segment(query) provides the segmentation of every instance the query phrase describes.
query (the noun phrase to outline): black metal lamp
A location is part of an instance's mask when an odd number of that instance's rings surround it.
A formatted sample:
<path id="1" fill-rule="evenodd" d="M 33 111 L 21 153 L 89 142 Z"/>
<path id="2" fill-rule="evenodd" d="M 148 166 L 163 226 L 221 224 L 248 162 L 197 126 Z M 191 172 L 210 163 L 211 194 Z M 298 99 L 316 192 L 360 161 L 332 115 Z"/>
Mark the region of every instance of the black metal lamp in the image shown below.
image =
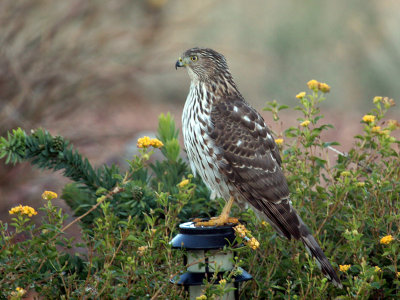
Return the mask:
<path id="1" fill-rule="evenodd" d="M 186 273 L 171 280 L 172 283 L 184 286 L 189 293 L 190 299 L 194 299 L 202 294 L 203 287 L 203 280 L 212 278 L 216 270 L 218 270 L 218 278 L 222 279 L 224 272 L 232 270 L 234 266 L 233 262 L 234 252 L 225 253 L 220 251 L 225 246 L 232 244 L 235 239 L 235 234 L 232 226 L 204 227 L 196 227 L 193 222 L 181 223 L 179 229 L 179 233 L 171 240 L 172 248 L 177 249 L 186 249 L 186 254 L 184 260 L 184 264 L 189 266 Z M 252 279 L 251 275 L 241 268 L 239 274 L 234 276 L 232 283 L 228 283 L 226 287 L 235 287 L 235 290 L 224 295 L 223 299 L 238 299 L 239 283 Z"/>

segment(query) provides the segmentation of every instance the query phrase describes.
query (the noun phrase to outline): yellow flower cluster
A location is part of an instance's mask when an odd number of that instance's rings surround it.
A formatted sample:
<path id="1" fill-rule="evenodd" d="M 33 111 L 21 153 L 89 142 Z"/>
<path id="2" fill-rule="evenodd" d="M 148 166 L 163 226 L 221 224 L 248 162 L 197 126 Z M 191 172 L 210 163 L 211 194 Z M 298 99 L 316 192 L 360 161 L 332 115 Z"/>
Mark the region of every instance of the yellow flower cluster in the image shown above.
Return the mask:
<path id="1" fill-rule="evenodd" d="M 51 200 L 57 198 L 58 196 L 55 192 L 49 191 L 45 191 L 42 195 L 42 199 L 47 200 Z"/>
<path id="2" fill-rule="evenodd" d="M 207 300 L 207 296 L 203 294 L 204 295 L 201 295 L 195 298 L 197 300 Z"/>
<path id="3" fill-rule="evenodd" d="M 178 185 L 178 187 L 182 188 L 188 184 L 189 184 L 189 179 L 185 179 L 181 181 Z"/>
<path id="4" fill-rule="evenodd" d="M 391 243 L 394 239 L 392 235 L 388 235 L 383 237 L 382 237 L 380 241 L 380 245 L 381 244 L 387 245 Z"/>
<path id="5" fill-rule="evenodd" d="M 15 207 L 10 210 L 9 209 L 9 214 L 16 214 L 27 215 L 30 217 L 34 216 L 32 215 L 37 215 L 37 213 L 34 208 L 33 208 L 29 206 L 24 206 L 20 205 Z"/>
<path id="6" fill-rule="evenodd" d="M 226 279 L 221 279 L 219 282 L 220 285 L 222 285 L 226 284 Z"/>
<path id="7" fill-rule="evenodd" d="M 313 79 L 314 80 L 310 80 L 307 84 L 308 88 L 315 91 L 319 90 L 324 93 L 328 93 L 330 90 L 330 86 L 328 84 L 319 82 L 318 81 Z"/>
<path id="8" fill-rule="evenodd" d="M 140 246 L 139 248 L 138 246 L 138 251 L 139 255 L 143 255 L 146 251 L 148 248 L 148 246 Z"/>
<path id="9" fill-rule="evenodd" d="M 375 96 L 373 99 L 373 103 L 375 104 L 381 102 L 383 98 L 382 96 Z"/>
<path id="10" fill-rule="evenodd" d="M 373 115 L 364 115 L 362 119 L 364 122 L 368 123 L 372 123 L 374 122 L 376 117 Z"/>
<path id="11" fill-rule="evenodd" d="M 238 225 L 233 228 L 238 235 L 242 238 L 244 238 L 249 231 L 246 229 L 244 225 L 240 224 Z"/>
<path id="12" fill-rule="evenodd" d="M 284 141 L 282 138 L 277 138 L 279 139 L 275 139 L 275 143 L 278 145 L 282 145 Z"/>
<path id="13" fill-rule="evenodd" d="M 26 292 L 26 290 L 20 287 L 17 287 L 15 291 L 11 292 L 11 296 L 17 298 L 17 299 L 21 299 L 22 295 L 23 297 Z"/>
<path id="14" fill-rule="evenodd" d="M 260 243 L 259 244 L 258 240 L 253 237 L 250 240 L 245 242 L 248 246 L 254 250 L 255 250 L 259 247 Z"/>
<path id="15" fill-rule="evenodd" d="M 246 228 L 244 225 L 240 224 L 233 228 L 238 236 L 244 239 L 244 243 L 248 246 L 254 250 L 256 250 L 259 246 L 260 244 L 256 238 L 252 237 L 250 237 L 250 238 L 245 235 L 249 234 L 251 236 L 250 232 Z"/>
<path id="16" fill-rule="evenodd" d="M 151 146 L 155 148 L 160 148 L 164 146 L 164 144 L 159 140 L 155 138 L 153 139 L 149 138 L 151 137 L 145 136 L 143 137 L 138 139 L 137 143 L 137 147 L 140 148 L 146 148 Z"/>
<path id="17" fill-rule="evenodd" d="M 307 127 L 311 122 L 308 120 L 303 121 L 301 124 L 300 122 L 300 126 L 305 127 Z"/>
<path id="18" fill-rule="evenodd" d="M 340 174 L 341 177 L 347 177 L 351 175 L 351 172 L 347 171 L 342 171 Z"/>
<path id="19" fill-rule="evenodd" d="M 381 131 L 381 127 L 379 126 L 373 126 L 371 130 L 372 133 L 380 133 Z"/>
<path id="20" fill-rule="evenodd" d="M 374 272 L 375 271 L 377 273 L 381 272 L 382 271 L 380 267 L 379 266 L 375 266 Z"/>
<path id="21" fill-rule="evenodd" d="M 339 268 L 341 272 L 346 272 L 350 269 L 351 265 L 349 264 L 345 265 L 339 265 Z"/>
<path id="22" fill-rule="evenodd" d="M 303 91 L 303 92 L 298 93 L 296 96 L 297 99 L 301 99 L 305 97 L 306 96 L 306 92 Z"/>

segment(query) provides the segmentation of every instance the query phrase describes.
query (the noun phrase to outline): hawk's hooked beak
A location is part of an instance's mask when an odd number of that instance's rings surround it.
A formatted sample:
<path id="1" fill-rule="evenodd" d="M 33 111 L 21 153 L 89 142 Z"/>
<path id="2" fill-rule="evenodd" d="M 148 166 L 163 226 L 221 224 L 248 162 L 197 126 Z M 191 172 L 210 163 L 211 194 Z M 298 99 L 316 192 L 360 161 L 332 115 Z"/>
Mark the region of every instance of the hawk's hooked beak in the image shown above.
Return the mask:
<path id="1" fill-rule="evenodd" d="M 185 61 L 180 57 L 177 61 L 175 65 L 176 70 L 178 67 L 184 67 L 187 65 L 183 62 Z"/>

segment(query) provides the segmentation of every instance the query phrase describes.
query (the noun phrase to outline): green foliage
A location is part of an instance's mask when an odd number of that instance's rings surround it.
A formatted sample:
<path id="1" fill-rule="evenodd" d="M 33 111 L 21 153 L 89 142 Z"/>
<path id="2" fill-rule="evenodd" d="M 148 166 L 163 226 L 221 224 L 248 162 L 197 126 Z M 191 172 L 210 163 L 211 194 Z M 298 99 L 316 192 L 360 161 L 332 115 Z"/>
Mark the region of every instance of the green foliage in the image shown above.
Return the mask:
<path id="1" fill-rule="evenodd" d="M 41 168 L 60 170 L 74 182 L 64 187 L 62 197 L 73 209 L 82 228 L 82 244 L 66 237 L 64 231 L 72 224 L 65 224 L 66 216 L 49 201 L 43 203 L 41 224 L 36 227 L 29 216 L 19 213 L 10 224 L 1 223 L 0 252 L 0 289 L 5 297 L 17 297 L 17 287 L 35 291 L 45 298 L 128 298 L 181 299 L 188 296 L 181 287 L 170 284 L 169 280 L 185 270 L 181 251 L 172 251 L 169 242 L 176 233 L 178 224 L 191 218 L 217 214 L 224 200 L 209 201 L 209 192 L 201 181 L 191 175 L 188 165 L 179 155 L 178 132 L 171 115 L 159 117 L 158 139 L 165 145 L 161 149 L 165 159 L 150 164 L 149 159 L 156 149 L 151 147 L 152 143 L 139 149 L 140 154 L 129 161 L 129 168 L 124 174 L 115 167 L 103 167 L 96 170 L 65 140 L 40 129 L 29 135 L 18 128 L 0 141 L 0 154 L 9 164 L 27 160 Z M 394 102 L 390 99 L 380 97 L 374 98 L 375 108 L 361 121 L 364 125 L 362 134 L 355 137 L 354 146 L 345 154 L 332 148 L 338 142 L 322 140 L 321 134 L 333 128 L 331 124 L 324 124 L 319 105 L 326 97 L 315 85 L 310 94 L 300 93 L 297 97 L 300 104 L 295 108 L 300 114 L 298 126 L 287 128 L 276 134 L 284 140 L 282 146 L 283 168 L 288 179 L 293 204 L 313 232 L 327 256 L 338 271 L 344 286 L 342 290 L 336 289 L 325 279 L 300 242 L 281 239 L 267 223 L 259 221 L 251 210 L 239 211 L 235 206 L 233 214 L 248 222 L 246 226 L 260 243 L 259 249 L 253 251 L 248 245 L 235 247 L 234 271 L 225 273 L 223 282 L 212 277 L 211 283 L 205 283 L 203 299 L 216 299 L 229 291 L 228 283 L 240 266 L 253 275 L 254 280 L 244 283 L 239 294 L 242 299 L 290 298 L 313 299 L 339 298 L 344 299 L 397 298 L 400 281 L 399 227 L 400 223 L 400 173 L 399 142 L 391 133 L 399 127 L 398 121 L 384 119 Z M 272 113 L 274 121 L 278 121 L 280 111 L 289 108 L 274 101 L 265 109 Z"/>
<path id="2" fill-rule="evenodd" d="M 25 133 L 20 127 L 16 130 L 12 130 L 12 133 L 8 132 L 7 135 L 7 139 L 3 137 L 0 137 L 0 158 L 6 157 L 6 164 L 11 163 L 15 164 L 22 161 L 25 157 L 25 152 L 26 148 L 25 143 Z"/>

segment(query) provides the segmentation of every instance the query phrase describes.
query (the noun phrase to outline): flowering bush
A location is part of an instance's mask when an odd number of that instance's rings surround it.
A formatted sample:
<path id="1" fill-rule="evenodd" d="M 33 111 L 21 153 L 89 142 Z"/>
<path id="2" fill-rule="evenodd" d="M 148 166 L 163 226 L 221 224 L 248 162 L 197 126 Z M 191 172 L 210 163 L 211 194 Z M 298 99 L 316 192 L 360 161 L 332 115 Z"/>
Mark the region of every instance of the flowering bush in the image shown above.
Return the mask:
<path id="1" fill-rule="evenodd" d="M 170 115 L 162 115 L 159 120 L 158 139 L 144 137 L 138 141 L 139 153 L 129 163 L 129 170 L 123 173 L 115 166 L 104 166 L 96 170 L 63 137 L 54 137 L 44 130 L 36 130 L 31 135 L 18 128 L 0 139 L 0 157 L 5 157 L 7 163 L 16 163 L 27 160 L 41 168 L 63 171 L 74 182 L 65 186 L 61 196 L 74 211 L 76 218 L 70 223 L 66 222 L 67 216 L 51 202 L 59 195 L 50 191 L 43 192 L 44 206 L 34 208 L 22 205 L 9 209 L 13 219 L 9 225 L 0 221 L 0 298 L 20 299 L 27 293 L 35 292 L 45 298 L 122 298 L 181 299 L 188 296 L 182 287 L 170 284 L 169 280 L 185 270 L 181 251 L 172 251 L 169 242 L 176 233 L 179 223 L 194 217 L 215 216 L 222 208 L 224 199 L 209 200 L 209 192 L 201 181 L 191 175 L 188 165 L 182 158 L 175 124 Z M 199 299 L 217 299 L 232 289 L 229 284 L 240 266 L 244 267 L 255 279 L 242 284 L 239 294 L 242 299 L 290 298 L 313 299 L 340 298 L 397 298 L 400 282 L 398 233 L 400 226 L 400 175 L 399 142 L 391 133 L 400 127 L 396 120 L 385 120 L 385 114 L 395 104 L 391 98 L 379 97 L 373 98 L 374 109 L 359 120 L 364 126 L 362 134 L 356 136 L 354 146 L 346 153 L 341 153 L 332 147 L 338 143 L 322 140 L 321 133 L 334 127 L 323 123 L 320 106 L 330 88 L 327 84 L 313 80 L 307 83 L 310 93 L 302 92 L 295 96 L 300 114 L 297 125 L 275 133 L 276 141 L 282 149 L 283 167 L 289 182 L 292 202 L 315 235 L 330 260 L 340 275 L 344 287 L 341 291 L 329 284 L 300 243 L 280 238 L 268 224 L 257 219 L 252 210 L 240 211 L 235 206 L 231 214 L 246 222 L 246 227 L 240 225 L 235 228 L 238 244 L 234 249 L 234 272 L 226 272 L 222 278 L 212 278 L 205 286 Z M 81 224 L 82 240 L 78 243 L 66 235 L 64 231 L 76 223 Z M 280 111 L 289 108 L 274 101 L 267 104 L 266 110 L 271 112 L 274 121 L 278 121 Z M 165 160 L 150 163 L 150 158 L 154 151 L 162 151 Z M 36 225 L 31 221 L 35 218 L 40 218 Z"/>

